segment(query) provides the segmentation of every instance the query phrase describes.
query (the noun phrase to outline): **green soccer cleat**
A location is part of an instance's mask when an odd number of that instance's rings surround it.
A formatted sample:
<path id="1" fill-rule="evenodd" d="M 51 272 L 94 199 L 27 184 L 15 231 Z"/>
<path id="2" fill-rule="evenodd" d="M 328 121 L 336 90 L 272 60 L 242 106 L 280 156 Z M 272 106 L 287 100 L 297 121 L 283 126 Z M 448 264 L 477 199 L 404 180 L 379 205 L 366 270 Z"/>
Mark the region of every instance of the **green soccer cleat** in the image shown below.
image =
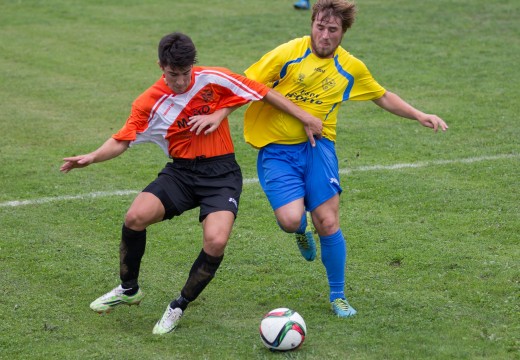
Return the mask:
<path id="1" fill-rule="evenodd" d="M 304 258 L 308 261 L 314 261 L 316 257 L 316 246 L 313 234 L 311 227 L 312 221 L 308 212 L 307 215 L 307 226 L 304 234 L 295 234 L 296 242 L 301 253 Z"/>
<path id="2" fill-rule="evenodd" d="M 350 317 L 356 314 L 358 312 L 353 308 L 351 307 L 346 299 L 338 298 L 331 302 L 332 309 L 333 311 L 337 316 L 338 317 L 343 318 Z"/>
<path id="3" fill-rule="evenodd" d="M 160 320 L 156 324 L 153 329 L 153 334 L 160 335 L 164 335 L 169 333 L 173 331 L 177 326 L 183 314 L 183 310 L 177 307 L 172 309 L 169 304 L 167 308 Z"/>
<path id="4" fill-rule="evenodd" d="M 128 289 L 124 289 L 120 284 L 119 286 L 95 300 L 90 304 L 90 308 L 95 311 L 101 314 L 109 313 L 115 306 L 123 304 L 129 305 L 139 305 L 144 297 L 144 293 L 140 289 L 133 295 L 125 295 L 124 292 Z"/>

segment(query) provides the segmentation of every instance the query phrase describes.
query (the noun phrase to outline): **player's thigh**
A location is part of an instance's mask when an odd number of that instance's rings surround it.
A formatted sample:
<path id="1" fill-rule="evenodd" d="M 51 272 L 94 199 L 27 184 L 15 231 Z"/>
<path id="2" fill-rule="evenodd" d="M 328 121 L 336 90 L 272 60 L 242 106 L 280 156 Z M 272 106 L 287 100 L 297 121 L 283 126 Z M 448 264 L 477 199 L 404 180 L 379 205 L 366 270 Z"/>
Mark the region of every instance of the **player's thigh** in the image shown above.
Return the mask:
<path id="1" fill-rule="evenodd" d="M 224 252 L 226 246 L 231 233 L 235 218 L 235 214 L 232 212 L 226 210 L 209 213 L 203 221 L 203 227 L 204 249 L 207 254 L 214 256 L 221 256 Z"/>
<path id="2" fill-rule="evenodd" d="M 312 159 L 309 163 L 309 168 L 305 180 L 306 188 L 305 203 L 307 210 L 312 211 L 325 202 L 342 192 L 340 181 L 337 157 L 334 148 L 334 143 L 326 139 L 317 140 L 316 147 L 312 153 Z"/>
<path id="3" fill-rule="evenodd" d="M 125 216 L 125 225 L 134 230 L 143 230 L 148 226 L 154 223 L 162 221 L 165 213 L 165 209 L 160 199 L 152 193 L 146 192 L 141 192 L 135 198 Z"/>
<path id="4" fill-rule="evenodd" d="M 198 206 L 199 204 L 193 192 L 194 182 L 192 174 L 186 169 L 173 169 L 172 165 L 168 163 L 156 179 L 149 184 L 143 191 L 154 195 L 159 199 L 163 206 L 164 210 L 164 215 L 162 220 L 170 219 Z"/>
<path id="5" fill-rule="evenodd" d="M 211 164 L 206 170 L 207 173 L 211 173 L 213 176 L 199 177 L 193 190 L 200 204 L 199 221 L 203 222 L 209 215 L 216 212 L 225 211 L 232 213 L 234 218 L 236 218 L 238 211 L 242 189 L 243 180 L 241 171 L 237 163 L 229 163 Z"/>
<path id="6" fill-rule="evenodd" d="M 312 217 L 313 223 L 317 231 L 320 236 L 326 236 L 334 234 L 339 228 L 339 194 L 336 194 L 331 198 L 326 201 L 317 207 L 312 211 Z"/>
<path id="7" fill-rule="evenodd" d="M 298 145 L 286 145 L 272 144 L 262 148 L 259 152 L 257 162 L 257 171 L 260 183 L 273 209 L 276 210 L 299 199 L 303 199 L 305 195 L 305 185 L 304 176 L 306 159 L 302 155 L 302 151 Z"/>

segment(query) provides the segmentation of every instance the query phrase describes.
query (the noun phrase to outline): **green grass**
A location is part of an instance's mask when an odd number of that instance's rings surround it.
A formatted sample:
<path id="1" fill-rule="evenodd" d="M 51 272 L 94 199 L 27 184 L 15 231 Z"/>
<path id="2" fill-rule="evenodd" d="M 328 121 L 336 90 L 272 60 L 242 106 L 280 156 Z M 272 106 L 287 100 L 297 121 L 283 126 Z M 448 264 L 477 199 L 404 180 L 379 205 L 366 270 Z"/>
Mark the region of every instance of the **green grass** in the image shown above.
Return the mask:
<path id="1" fill-rule="evenodd" d="M 93 192 L 141 191 L 168 160 L 155 145 L 138 145 L 117 159 L 64 175 L 58 172 L 62 157 L 92 151 L 120 127 L 127 117 L 132 100 L 161 74 L 156 64 L 156 45 L 161 36 L 176 29 L 190 34 L 199 49 L 199 64 L 224 66 L 240 73 L 266 51 L 289 39 L 309 33 L 309 12 L 294 11 L 289 1 L 125 1 L 3 0 L 0 13 L 0 89 L 2 138 L 0 145 L 0 359 L 520 359 L 520 203 L 519 106 L 520 4 L 515 0 L 359 1 L 359 16 L 343 45 L 366 63 L 378 81 L 424 111 L 436 113 L 447 121 L 451 129 L 441 135 L 389 114 L 370 103 L 346 103 L 340 113 L 337 148 L 342 170 L 341 225 L 348 238 L 347 296 L 359 315 L 343 321 L 330 315 L 325 271 L 319 260 L 308 264 L 301 258 L 291 236 L 279 230 L 260 186 L 254 182 L 245 184 L 240 211 L 222 266 L 213 282 L 190 307 L 175 334 L 159 339 L 150 332 L 167 304 L 178 293 L 202 244 L 197 211 L 149 228 L 149 240 L 142 266 L 141 284 L 147 296 L 140 307 L 118 308 L 108 316 L 96 316 L 87 304 L 118 283 L 118 241 L 122 219 L 134 195 L 89 197 Z M 294 308 L 305 318 L 309 332 L 302 349 L 275 355 L 262 346 L 258 333 L 259 320 L 266 311 L 281 306 Z M 238 157 L 246 179 L 256 178 L 255 151 L 242 141 L 242 108 L 232 115 L 232 128 Z M 27 200 L 27 205 L 10 206 L 10 202 Z"/>

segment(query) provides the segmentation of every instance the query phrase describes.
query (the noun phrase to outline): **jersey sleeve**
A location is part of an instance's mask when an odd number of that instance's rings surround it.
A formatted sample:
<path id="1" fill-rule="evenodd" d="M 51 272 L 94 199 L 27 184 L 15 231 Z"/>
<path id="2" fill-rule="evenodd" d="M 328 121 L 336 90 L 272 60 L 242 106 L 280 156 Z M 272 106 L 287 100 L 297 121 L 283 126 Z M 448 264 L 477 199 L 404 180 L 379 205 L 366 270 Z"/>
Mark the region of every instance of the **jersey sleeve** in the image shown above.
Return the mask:
<path id="1" fill-rule="evenodd" d="M 350 94 L 349 100 L 360 101 L 375 100 L 383 96 L 386 91 L 373 77 L 365 64 L 361 60 L 354 58 L 354 64 L 353 68 L 355 80 Z"/>
<path id="2" fill-rule="evenodd" d="M 279 80 L 283 64 L 287 61 L 285 54 L 287 54 L 291 46 L 292 41 L 287 43 L 280 45 L 262 56 L 259 60 L 244 71 L 245 75 L 249 78 L 272 87 L 275 82 Z"/>
<path id="3" fill-rule="evenodd" d="M 136 138 L 138 133 L 144 132 L 148 126 L 148 120 L 150 115 L 150 111 L 146 105 L 144 93 L 134 101 L 132 105 L 131 112 L 126 122 L 122 128 L 116 133 L 112 135 L 113 139 L 125 141 L 123 140 L 134 141 Z"/>
<path id="4" fill-rule="evenodd" d="M 225 81 L 226 86 L 218 86 L 218 90 L 220 95 L 219 108 L 231 107 L 244 105 L 252 101 L 258 101 L 263 99 L 270 89 L 265 85 L 259 82 L 238 74 L 232 72 L 226 69 L 220 68 L 218 70 L 225 74 L 229 81 L 230 82 Z"/>

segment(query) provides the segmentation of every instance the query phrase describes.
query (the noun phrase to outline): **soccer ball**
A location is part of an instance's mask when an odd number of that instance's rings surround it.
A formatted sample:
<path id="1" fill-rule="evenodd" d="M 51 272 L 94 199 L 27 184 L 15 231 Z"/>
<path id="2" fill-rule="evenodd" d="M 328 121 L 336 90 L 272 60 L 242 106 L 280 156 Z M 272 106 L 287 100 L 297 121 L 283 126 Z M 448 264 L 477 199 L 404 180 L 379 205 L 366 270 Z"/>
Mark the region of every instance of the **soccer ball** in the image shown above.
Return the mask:
<path id="1" fill-rule="evenodd" d="M 307 332 L 306 325 L 303 318 L 296 311 L 286 308 L 278 308 L 268 312 L 262 319 L 260 325 L 260 334 L 263 344 L 272 351 L 285 351 L 295 349 L 302 345 L 304 341 Z"/>

